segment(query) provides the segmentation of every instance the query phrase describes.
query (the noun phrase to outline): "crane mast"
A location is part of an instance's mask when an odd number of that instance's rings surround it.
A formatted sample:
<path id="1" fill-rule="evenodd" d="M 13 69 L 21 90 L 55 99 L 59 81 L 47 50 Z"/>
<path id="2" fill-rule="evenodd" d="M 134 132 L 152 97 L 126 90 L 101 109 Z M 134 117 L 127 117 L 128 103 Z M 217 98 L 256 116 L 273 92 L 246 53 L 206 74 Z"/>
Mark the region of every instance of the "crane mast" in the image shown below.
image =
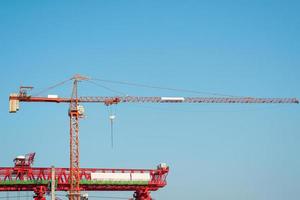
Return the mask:
<path id="1" fill-rule="evenodd" d="M 82 81 L 83 80 L 87 80 L 88 78 L 80 75 L 76 75 L 71 79 L 73 80 L 73 84 L 72 93 L 70 100 L 69 112 L 68 112 L 70 120 L 70 182 L 69 199 L 72 200 L 80 200 L 80 161 L 79 140 L 79 118 L 83 117 L 83 112 L 82 108 L 79 104 L 78 93 L 78 82 Z"/>
<path id="2" fill-rule="evenodd" d="M 40 96 L 31 96 L 27 94 L 27 90 L 31 90 L 33 87 L 24 86 L 20 87 L 20 91 L 19 94 L 14 93 L 9 96 L 9 112 L 14 113 L 19 110 L 19 102 L 36 102 L 69 103 L 70 132 L 70 173 L 69 182 L 70 180 L 69 197 L 70 200 L 80 200 L 80 162 L 79 139 L 79 119 L 83 117 L 83 107 L 78 103 L 102 103 L 108 106 L 113 104 L 124 103 L 201 103 L 208 104 L 206 103 L 247 104 L 298 104 L 299 100 L 296 98 L 264 98 L 242 97 L 156 97 L 126 96 L 125 97 L 119 96 L 114 97 L 102 96 L 94 96 L 78 97 L 78 83 L 84 80 L 88 80 L 88 78 L 80 75 L 76 75 L 70 79 L 73 80 L 73 85 L 71 98 L 67 98 L 55 96 L 42 97 Z M 147 191 L 141 191 L 143 195 L 147 193 Z"/>
<path id="3" fill-rule="evenodd" d="M 69 199 L 72 200 L 79 200 L 80 194 L 80 185 L 79 187 L 80 179 L 79 170 L 80 166 L 79 159 L 79 121 L 78 100 L 78 96 L 77 89 L 78 85 L 78 81 L 75 77 L 73 84 L 73 89 L 70 104 L 69 110 L 70 126 L 70 184 Z"/>

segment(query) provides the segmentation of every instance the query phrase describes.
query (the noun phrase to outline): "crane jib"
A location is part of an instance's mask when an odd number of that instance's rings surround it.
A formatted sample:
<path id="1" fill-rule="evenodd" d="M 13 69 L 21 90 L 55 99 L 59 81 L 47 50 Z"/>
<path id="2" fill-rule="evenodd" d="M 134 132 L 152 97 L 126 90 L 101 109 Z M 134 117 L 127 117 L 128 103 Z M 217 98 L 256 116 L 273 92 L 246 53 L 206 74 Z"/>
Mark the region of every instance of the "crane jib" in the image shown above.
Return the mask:
<path id="1" fill-rule="evenodd" d="M 247 97 L 243 98 L 236 98 L 232 97 L 228 98 L 224 97 L 143 97 L 137 96 L 115 97 L 99 96 L 91 97 L 88 96 L 84 97 L 78 97 L 78 102 L 87 103 L 104 103 L 108 105 L 115 104 L 122 102 L 127 103 L 225 103 L 260 104 L 264 103 L 266 104 L 270 103 L 271 104 L 298 104 L 299 100 L 296 98 L 251 98 Z M 42 102 L 65 103 L 70 103 L 72 98 L 61 98 L 35 97 L 27 96 L 29 97 L 17 96 L 10 96 L 9 100 L 16 100 L 22 102 Z"/>

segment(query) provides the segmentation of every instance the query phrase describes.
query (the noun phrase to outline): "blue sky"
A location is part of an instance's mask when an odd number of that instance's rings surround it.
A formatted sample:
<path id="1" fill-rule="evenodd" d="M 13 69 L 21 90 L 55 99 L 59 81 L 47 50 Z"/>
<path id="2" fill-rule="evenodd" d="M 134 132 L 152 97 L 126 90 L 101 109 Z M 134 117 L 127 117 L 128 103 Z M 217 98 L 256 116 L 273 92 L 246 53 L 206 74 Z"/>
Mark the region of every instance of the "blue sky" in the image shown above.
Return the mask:
<path id="1" fill-rule="evenodd" d="M 11 166 L 14 156 L 33 151 L 37 152 L 35 166 L 47 166 L 68 167 L 68 127 L 67 104 L 35 104 L 23 103 L 18 114 L 8 114 L 8 95 L 18 90 L 19 85 L 31 85 L 35 87 L 33 93 L 68 78 L 77 73 L 100 79 L 127 81 L 145 84 L 228 94 L 240 96 L 267 97 L 299 97 L 300 54 L 300 3 L 296 1 L 0 1 L 0 64 L 2 73 L 0 99 L 1 135 L 0 166 Z M 121 104 L 113 108 L 116 117 L 115 126 L 115 149 L 110 149 L 109 113 L 107 107 L 99 104 L 85 105 L 87 118 L 81 121 L 81 167 L 119 167 L 152 168 L 162 161 L 170 165 L 167 187 L 152 194 L 155 199 L 258 200 L 295 200 L 300 198 L 300 171 L 299 148 L 300 144 L 299 105 L 198 105 Z M 106 83 L 101 84 L 130 95 L 153 96 L 196 96 L 192 94 L 142 88 Z M 78 94 L 96 96 L 119 95 L 88 83 L 82 82 Z M 68 97 L 71 93 L 71 85 L 67 84 L 49 93 Z M 110 195 L 128 197 L 129 193 L 116 192 Z"/>

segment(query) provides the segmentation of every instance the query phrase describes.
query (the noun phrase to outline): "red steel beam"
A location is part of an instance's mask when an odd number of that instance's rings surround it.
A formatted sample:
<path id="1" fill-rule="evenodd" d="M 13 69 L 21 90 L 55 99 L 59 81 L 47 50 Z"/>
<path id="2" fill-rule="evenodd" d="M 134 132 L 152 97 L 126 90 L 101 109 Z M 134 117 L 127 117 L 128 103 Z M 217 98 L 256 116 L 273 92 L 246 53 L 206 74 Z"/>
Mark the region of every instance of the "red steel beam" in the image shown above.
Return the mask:
<path id="1" fill-rule="evenodd" d="M 163 187 L 167 184 L 166 179 L 169 170 L 168 168 L 152 170 L 146 169 L 126 169 L 84 168 L 80 168 L 80 178 L 82 182 L 80 185 L 80 190 L 87 191 L 137 191 L 144 190 L 155 191 Z M 33 168 L 29 167 L 25 168 L 17 167 L 0 167 L 0 191 L 33 191 L 38 186 L 43 186 L 47 187 L 51 180 L 51 168 Z M 110 183 L 106 184 L 100 184 L 95 182 L 91 182 L 91 172 L 114 173 L 150 173 L 151 180 L 145 184 L 135 184 L 131 183 L 117 184 Z M 69 191 L 70 187 L 69 181 L 70 177 L 70 173 L 69 168 L 55 168 L 55 178 L 57 182 L 57 191 Z"/>
<path id="2" fill-rule="evenodd" d="M 231 103 L 254 104 L 261 104 L 263 103 L 280 104 L 288 103 L 297 104 L 300 102 L 297 98 L 263 98 L 241 97 L 182 97 L 178 100 L 174 99 L 163 99 L 163 97 L 144 97 L 136 96 L 116 97 L 97 96 L 93 97 L 79 97 L 77 102 L 86 103 L 104 103 L 109 105 L 112 104 L 116 104 L 121 102 L 126 103 Z M 9 100 L 18 100 L 22 102 L 42 102 L 65 103 L 70 103 L 72 98 L 52 98 L 42 97 L 20 96 L 10 96 Z"/>

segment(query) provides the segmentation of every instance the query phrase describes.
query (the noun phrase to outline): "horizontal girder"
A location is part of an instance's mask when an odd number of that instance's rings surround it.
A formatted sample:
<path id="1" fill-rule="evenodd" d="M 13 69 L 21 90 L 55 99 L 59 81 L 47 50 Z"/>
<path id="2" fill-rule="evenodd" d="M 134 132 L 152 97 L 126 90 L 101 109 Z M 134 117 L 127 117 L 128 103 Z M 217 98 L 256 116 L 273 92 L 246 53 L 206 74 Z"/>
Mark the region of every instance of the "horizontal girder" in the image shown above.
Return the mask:
<path id="1" fill-rule="evenodd" d="M 270 104 L 299 103 L 299 100 L 296 98 L 263 98 L 241 97 L 183 97 L 147 97 L 135 96 L 115 97 L 97 96 L 93 97 L 89 97 L 79 97 L 77 102 L 86 103 L 104 103 L 108 105 L 112 104 L 123 103 L 232 103 L 251 104 L 255 104 L 270 103 Z M 72 98 L 52 98 L 42 97 L 20 96 L 10 96 L 10 100 L 18 100 L 22 102 L 43 102 L 66 103 L 70 103 Z"/>
<path id="2" fill-rule="evenodd" d="M 87 191 L 134 191 L 148 189 L 151 191 L 154 191 L 166 185 L 166 177 L 168 173 L 168 168 L 164 169 L 149 170 L 147 169 L 109 169 L 87 168 L 80 168 L 80 189 Z M 0 191 L 33 191 L 36 186 L 44 186 L 48 187 L 51 181 L 51 168 L 34 168 L 6 167 L 2 167 L 0 170 Z M 150 181 L 105 181 L 91 180 L 91 174 L 96 172 L 107 173 L 149 173 L 151 178 Z M 69 179 L 70 181 L 70 173 L 69 168 L 55 168 L 56 190 L 59 191 L 68 191 L 70 188 Z"/>

